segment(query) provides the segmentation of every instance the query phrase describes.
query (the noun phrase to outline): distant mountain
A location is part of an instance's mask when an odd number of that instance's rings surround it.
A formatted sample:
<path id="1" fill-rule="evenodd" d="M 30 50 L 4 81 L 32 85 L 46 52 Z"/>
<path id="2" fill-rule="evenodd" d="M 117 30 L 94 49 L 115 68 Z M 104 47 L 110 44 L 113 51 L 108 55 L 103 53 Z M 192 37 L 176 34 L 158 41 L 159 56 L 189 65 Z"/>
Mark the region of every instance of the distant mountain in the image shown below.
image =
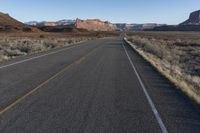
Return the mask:
<path id="1" fill-rule="evenodd" d="M 17 20 L 11 17 L 7 14 L 3 13 L 0 12 L 0 32 L 5 31 L 12 31 L 33 32 L 38 32 L 41 30 L 47 32 L 59 32 L 76 30 L 78 29 L 92 31 L 114 31 L 119 30 L 124 31 L 122 30 L 129 31 L 139 31 L 143 30 L 148 31 L 200 31 L 200 10 L 191 13 L 188 20 L 178 25 L 173 25 L 159 24 L 153 23 L 139 24 L 115 23 L 111 23 L 107 21 L 102 21 L 98 19 L 91 19 L 83 20 L 79 19 L 73 20 L 69 19 L 65 19 L 57 21 L 44 21 L 40 22 L 36 21 L 32 21 L 25 23 L 20 22 Z"/>
<path id="2" fill-rule="evenodd" d="M 31 21 L 29 22 L 24 23 L 31 26 L 37 26 L 38 22 L 36 21 Z"/>
<path id="3" fill-rule="evenodd" d="M 98 19 L 91 19 L 83 20 L 79 19 L 73 20 L 62 19 L 64 20 L 54 21 L 44 21 L 40 22 L 34 21 L 27 22 L 26 24 L 33 26 L 35 26 L 45 31 L 52 31 L 56 30 L 56 32 L 59 28 L 59 32 L 62 28 L 70 28 L 81 29 L 85 29 L 91 31 L 109 31 L 118 30 L 135 31 L 139 31 L 149 29 L 153 29 L 153 28 L 165 25 L 165 24 L 148 23 L 142 24 L 136 24 L 118 23 L 111 23 L 107 21 L 102 21 Z"/>
<path id="4" fill-rule="evenodd" d="M 148 29 L 146 30 L 155 31 L 200 31 L 200 10 L 196 11 L 195 11 L 190 14 L 189 19 L 182 23 L 178 25 L 168 25 L 152 28 L 154 29 Z"/>
<path id="5" fill-rule="evenodd" d="M 142 30 L 155 28 L 158 27 L 162 26 L 166 26 L 166 24 L 162 24 L 150 23 L 145 23 L 147 24 L 143 24 L 142 29 Z"/>
<path id="6" fill-rule="evenodd" d="M 70 26 L 75 24 L 75 20 L 70 20 L 62 19 L 64 20 L 54 21 L 41 21 L 43 22 L 34 21 L 26 22 L 26 24 L 33 26 L 41 27 L 50 26 L 68 26 L 69 25 Z"/>
<path id="7" fill-rule="evenodd" d="M 98 19 L 91 19 L 83 20 L 77 19 L 75 22 L 75 28 L 80 29 L 85 29 L 89 31 L 112 31 L 117 30 L 117 29 L 116 25 L 111 23 L 107 21 L 102 21 Z"/>
<path id="8" fill-rule="evenodd" d="M 115 24 L 119 30 L 131 31 L 135 31 L 143 29 L 142 28 L 142 24 L 133 24 L 121 23 L 117 23 Z"/>
<path id="9" fill-rule="evenodd" d="M 15 32 L 19 31 L 24 32 L 34 32 L 38 31 L 36 32 L 40 31 L 38 29 L 27 25 L 15 19 L 10 16 L 8 15 L 10 14 L 1 13 L 0 11 L 0 31 L 3 32 L 12 32 L 10 31 L 14 32 L 15 30 Z"/>
<path id="10" fill-rule="evenodd" d="M 200 25 L 168 25 L 164 26 L 156 27 L 152 29 L 147 29 L 144 31 L 200 31 Z"/>
<path id="11" fill-rule="evenodd" d="M 179 25 L 200 25 L 200 10 L 196 11 L 195 11 L 190 14 L 189 19 Z"/>
<path id="12" fill-rule="evenodd" d="M 60 20 L 56 22 L 58 26 L 59 24 L 59 26 L 70 25 L 75 24 L 75 20 L 70 20 L 62 19 L 64 20 Z"/>
<path id="13" fill-rule="evenodd" d="M 26 24 L 37 27 L 43 31 L 48 32 L 57 32 L 70 31 L 70 29 L 79 29 L 91 31 L 110 31 L 117 30 L 117 29 L 116 25 L 111 23 L 107 21 L 102 21 L 98 19 L 90 19 L 84 20 L 78 19 L 74 20 L 70 20 L 62 19 L 64 20 L 54 21 L 45 21 L 41 22 L 33 21 L 27 22 Z"/>
<path id="14" fill-rule="evenodd" d="M 148 29 L 152 29 L 156 27 L 163 26 L 166 24 L 160 24 L 152 23 L 138 24 L 131 24 L 121 23 L 117 23 L 116 25 L 118 29 L 129 31 L 139 31 Z"/>

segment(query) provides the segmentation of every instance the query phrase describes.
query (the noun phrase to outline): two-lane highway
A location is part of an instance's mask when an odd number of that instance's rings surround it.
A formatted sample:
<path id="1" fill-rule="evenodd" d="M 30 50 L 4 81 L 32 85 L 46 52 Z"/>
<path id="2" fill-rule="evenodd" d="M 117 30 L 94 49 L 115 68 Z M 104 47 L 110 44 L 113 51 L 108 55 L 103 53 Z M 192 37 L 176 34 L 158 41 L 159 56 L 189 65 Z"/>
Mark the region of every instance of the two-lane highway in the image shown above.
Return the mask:
<path id="1" fill-rule="evenodd" d="M 136 132 L 143 133 L 163 133 L 167 132 L 178 133 L 186 133 L 190 132 L 195 133 L 200 133 L 200 114 L 196 106 L 167 80 L 162 76 L 147 62 L 143 59 L 119 38 L 105 39 L 86 42 L 78 46 L 64 49 L 56 52 L 56 50 L 49 54 L 33 56 L 26 59 L 17 59 L 9 63 L 0 65 L 0 133 L 132 133 Z"/>

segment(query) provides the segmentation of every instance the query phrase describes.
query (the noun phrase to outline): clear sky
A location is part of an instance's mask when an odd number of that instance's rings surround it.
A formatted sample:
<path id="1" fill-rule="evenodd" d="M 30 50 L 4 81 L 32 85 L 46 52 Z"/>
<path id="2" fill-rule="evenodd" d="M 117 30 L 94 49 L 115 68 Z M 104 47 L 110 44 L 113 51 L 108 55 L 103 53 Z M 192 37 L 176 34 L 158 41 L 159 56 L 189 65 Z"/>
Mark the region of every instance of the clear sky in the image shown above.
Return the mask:
<path id="1" fill-rule="evenodd" d="M 190 12 L 200 9 L 200 0 L 0 0 L 0 12 L 8 13 L 15 18 L 23 22 L 31 21 L 34 20 L 41 21 L 45 20 L 49 21 L 50 20 L 71 19 L 82 18 L 80 19 L 94 18 L 98 18 L 103 20 L 107 20 L 113 22 L 141 23 L 145 23 L 150 22 L 172 24 L 177 24 L 187 19 Z"/>

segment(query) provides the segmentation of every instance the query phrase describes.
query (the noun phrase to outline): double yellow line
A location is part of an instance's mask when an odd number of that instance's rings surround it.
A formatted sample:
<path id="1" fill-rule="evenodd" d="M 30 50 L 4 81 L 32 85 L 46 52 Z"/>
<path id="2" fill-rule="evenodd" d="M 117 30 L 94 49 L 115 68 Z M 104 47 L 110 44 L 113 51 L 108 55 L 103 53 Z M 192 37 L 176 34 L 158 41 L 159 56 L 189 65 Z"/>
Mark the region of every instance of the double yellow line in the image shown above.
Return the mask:
<path id="1" fill-rule="evenodd" d="M 45 81 L 40 84 L 36 87 L 32 89 L 30 90 L 32 91 L 30 91 L 24 95 L 20 97 L 16 100 L 4 108 L 0 110 L 0 116 L 6 112 L 8 111 L 19 103 L 26 98 L 35 92 L 42 87 L 48 83 L 52 80 L 54 79 L 65 72 L 66 71 L 71 67 L 74 65 L 79 64 L 85 60 L 87 56 L 88 57 L 89 56 L 99 48 L 99 46 L 98 46 L 87 54 L 83 56 L 77 60 L 73 62 L 69 65 L 68 65 L 57 73 L 55 74 L 51 77 Z"/>

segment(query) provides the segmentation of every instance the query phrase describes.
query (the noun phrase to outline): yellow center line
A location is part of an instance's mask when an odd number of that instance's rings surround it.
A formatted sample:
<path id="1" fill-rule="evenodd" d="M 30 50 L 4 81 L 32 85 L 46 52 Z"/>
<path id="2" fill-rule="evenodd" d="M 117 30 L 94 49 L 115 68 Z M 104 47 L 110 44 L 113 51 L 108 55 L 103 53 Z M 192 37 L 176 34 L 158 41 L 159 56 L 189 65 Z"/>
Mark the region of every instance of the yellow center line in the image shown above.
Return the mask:
<path id="1" fill-rule="evenodd" d="M 26 98 L 35 92 L 42 87 L 48 83 L 52 80 L 56 78 L 57 77 L 62 74 L 72 66 L 78 64 L 79 64 L 85 60 L 87 56 L 88 57 L 90 55 L 100 47 L 98 47 L 94 49 L 87 54 L 77 60 L 73 62 L 69 65 L 64 68 L 54 75 L 45 81 L 40 84 L 36 87 L 32 89 L 27 93 L 10 104 L 4 108 L 0 110 L 0 116 L 6 112 L 8 111 L 19 103 Z"/>

